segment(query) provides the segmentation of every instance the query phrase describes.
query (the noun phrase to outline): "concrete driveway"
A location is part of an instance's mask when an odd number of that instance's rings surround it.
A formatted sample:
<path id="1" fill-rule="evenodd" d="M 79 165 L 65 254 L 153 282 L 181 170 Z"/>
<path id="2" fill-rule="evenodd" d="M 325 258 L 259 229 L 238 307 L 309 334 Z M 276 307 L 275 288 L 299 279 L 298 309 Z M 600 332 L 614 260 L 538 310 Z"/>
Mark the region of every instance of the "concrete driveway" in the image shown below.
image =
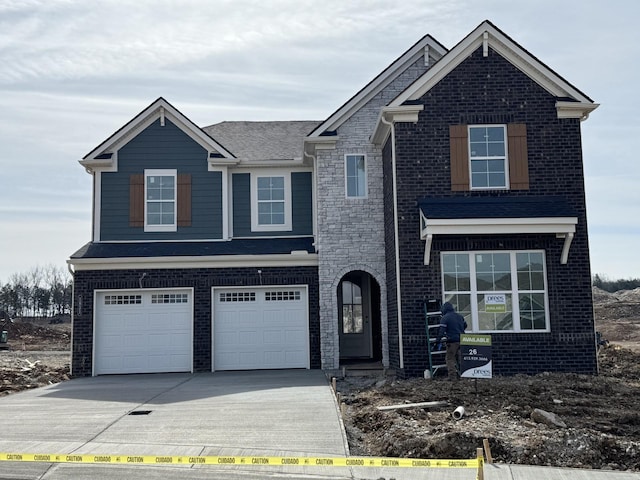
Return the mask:
<path id="1" fill-rule="evenodd" d="M 323 372 L 316 370 L 268 371 L 107 376 L 75 379 L 67 382 L 0 398 L 0 452 L 58 454 L 184 456 L 346 456 L 348 448 L 332 391 Z M 173 471 L 179 478 L 211 478 L 228 469 L 222 477 L 261 478 L 267 472 L 304 474 L 301 467 L 248 466 L 243 473 L 239 467 L 183 465 L 177 466 L 64 464 L 0 462 L 0 478 L 53 479 L 86 477 L 97 478 L 116 478 L 139 477 L 154 478 L 165 478 Z M 325 477 L 338 478 L 351 477 L 347 468 L 336 468 Z M 310 467 L 308 473 L 319 474 L 319 467 Z"/>
<path id="2" fill-rule="evenodd" d="M 344 457 L 348 455 L 346 440 L 332 391 L 323 373 L 317 370 L 289 370 L 215 373 L 111 376 L 78 379 L 0 398 L 0 453 L 32 454 L 148 456 L 253 456 L 276 457 Z M 0 461 L 0 479 L 48 480 L 85 479 L 163 479 L 174 478 L 200 480 L 216 478 L 247 480 L 309 478 L 316 480 L 375 479 L 385 478 L 412 479 L 473 480 L 477 471 L 468 469 L 440 469 L 314 466 L 212 465 L 150 465 L 39 463 Z M 486 465 L 484 471 L 486 480 L 518 480 L 542 478 L 554 480 L 640 480 L 638 473 L 562 469 L 513 465 Z"/>

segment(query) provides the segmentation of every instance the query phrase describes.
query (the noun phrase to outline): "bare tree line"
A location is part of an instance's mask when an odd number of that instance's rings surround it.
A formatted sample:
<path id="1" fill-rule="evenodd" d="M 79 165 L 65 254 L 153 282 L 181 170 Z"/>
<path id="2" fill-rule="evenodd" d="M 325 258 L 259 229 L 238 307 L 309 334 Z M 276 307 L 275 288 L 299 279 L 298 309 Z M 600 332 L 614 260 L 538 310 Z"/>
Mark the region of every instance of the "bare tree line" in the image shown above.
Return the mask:
<path id="1" fill-rule="evenodd" d="M 10 276 L 8 282 L 0 286 L 0 314 L 11 318 L 22 317 L 51 317 L 68 314 L 71 312 L 72 277 L 67 271 L 60 267 L 49 265 L 43 267 L 37 266 L 24 273 L 15 273 Z"/>

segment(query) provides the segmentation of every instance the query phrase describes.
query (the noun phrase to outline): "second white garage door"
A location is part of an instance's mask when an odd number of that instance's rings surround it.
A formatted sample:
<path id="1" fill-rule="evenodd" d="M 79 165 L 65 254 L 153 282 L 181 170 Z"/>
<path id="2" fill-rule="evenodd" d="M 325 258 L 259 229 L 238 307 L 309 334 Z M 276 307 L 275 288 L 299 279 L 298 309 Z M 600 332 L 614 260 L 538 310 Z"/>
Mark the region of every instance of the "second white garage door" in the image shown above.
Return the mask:
<path id="1" fill-rule="evenodd" d="M 298 368 L 309 368 L 309 340 L 307 286 L 289 286 L 287 287 L 266 287 L 239 289 L 213 289 L 213 370 L 244 370 Z"/>

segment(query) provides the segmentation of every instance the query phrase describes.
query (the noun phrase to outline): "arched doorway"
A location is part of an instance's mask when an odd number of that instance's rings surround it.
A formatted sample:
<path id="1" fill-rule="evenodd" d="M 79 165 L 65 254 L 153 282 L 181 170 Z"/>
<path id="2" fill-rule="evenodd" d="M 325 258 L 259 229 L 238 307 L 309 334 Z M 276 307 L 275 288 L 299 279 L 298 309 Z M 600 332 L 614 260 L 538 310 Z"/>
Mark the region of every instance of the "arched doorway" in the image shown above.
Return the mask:
<path id="1" fill-rule="evenodd" d="M 361 271 L 352 271 L 344 276 L 339 283 L 337 292 L 338 300 L 338 321 L 340 349 L 340 360 L 357 359 L 369 359 L 380 360 L 382 356 L 382 347 L 380 301 L 380 287 L 374 278 L 368 273 Z"/>

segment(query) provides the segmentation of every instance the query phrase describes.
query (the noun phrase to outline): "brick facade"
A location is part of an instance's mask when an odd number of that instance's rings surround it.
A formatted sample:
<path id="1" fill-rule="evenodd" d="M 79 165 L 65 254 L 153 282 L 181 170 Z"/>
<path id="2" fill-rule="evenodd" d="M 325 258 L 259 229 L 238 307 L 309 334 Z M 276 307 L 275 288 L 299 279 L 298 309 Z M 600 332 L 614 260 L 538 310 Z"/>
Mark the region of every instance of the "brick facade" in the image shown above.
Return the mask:
<path id="1" fill-rule="evenodd" d="M 555 104 L 557 99 L 490 48 L 488 57 L 483 57 L 481 47 L 426 93 L 420 101 L 425 106 L 417 124 L 399 123 L 395 126 L 397 174 L 403 340 L 405 376 L 421 375 L 427 363 L 422 302 L 423 298 L 442 298 L 440 260 L 440 251 L 545 249 L 546 259 L 551 333 L 509 334 L 493 334 L 494 374 L 536 373 L 547 370 L 595 373 L 597 369 L 584 191 L 580 126 L 579 119 L 558 119 Z M 419 237 L 419 212 L 417 201 L 423 197 L 445 197 L 454 195 L 478 196 L 489 195 L 562 195 L 577 212 L 578 222 L 567 265 L 559 263 L 563 242 L 554 235 L 434 236 L 430 266 L 423 265 L 424 243 Z M 449 161 L 449 125 L 485 123 L 526 123 L 527 132 L 530 190 L 452 192 Z M 385 183 L 387 256 L 394 252 L 388 240 L 393 240 L 393 210 L 389 209 L 391 154 L 385 156 Z M 388 294 L 390 324 L 393 313 L 394 294 Z M 387 271 L 387 282 L 395 279 L 395 272 Z"/>
<path id="2" fill-rule="evenodd" d="M 193 367 L 195 372 L 210 371 L 212 366 L 212 319 L 211 296 L 212 287 L 226 287 L 272 285 L 308 285 L 310 367 L 320 369 L 320 342 L 318 280 L 317 267 L 288 267 L 272 268 L 262 267 L 261 279 L 255 268 L 199 269 L 161 269 L 77 271 L 74 276 L 74 310 L 72 360 L 72 375 L 77 376 L 90 376 L 92 372 L 94 291 L 106 289 L 138 289 L 141 273 L 145 273 L 143 288 L 169 288 L 190 287 L 194 288 L 194 318 Z"/>

